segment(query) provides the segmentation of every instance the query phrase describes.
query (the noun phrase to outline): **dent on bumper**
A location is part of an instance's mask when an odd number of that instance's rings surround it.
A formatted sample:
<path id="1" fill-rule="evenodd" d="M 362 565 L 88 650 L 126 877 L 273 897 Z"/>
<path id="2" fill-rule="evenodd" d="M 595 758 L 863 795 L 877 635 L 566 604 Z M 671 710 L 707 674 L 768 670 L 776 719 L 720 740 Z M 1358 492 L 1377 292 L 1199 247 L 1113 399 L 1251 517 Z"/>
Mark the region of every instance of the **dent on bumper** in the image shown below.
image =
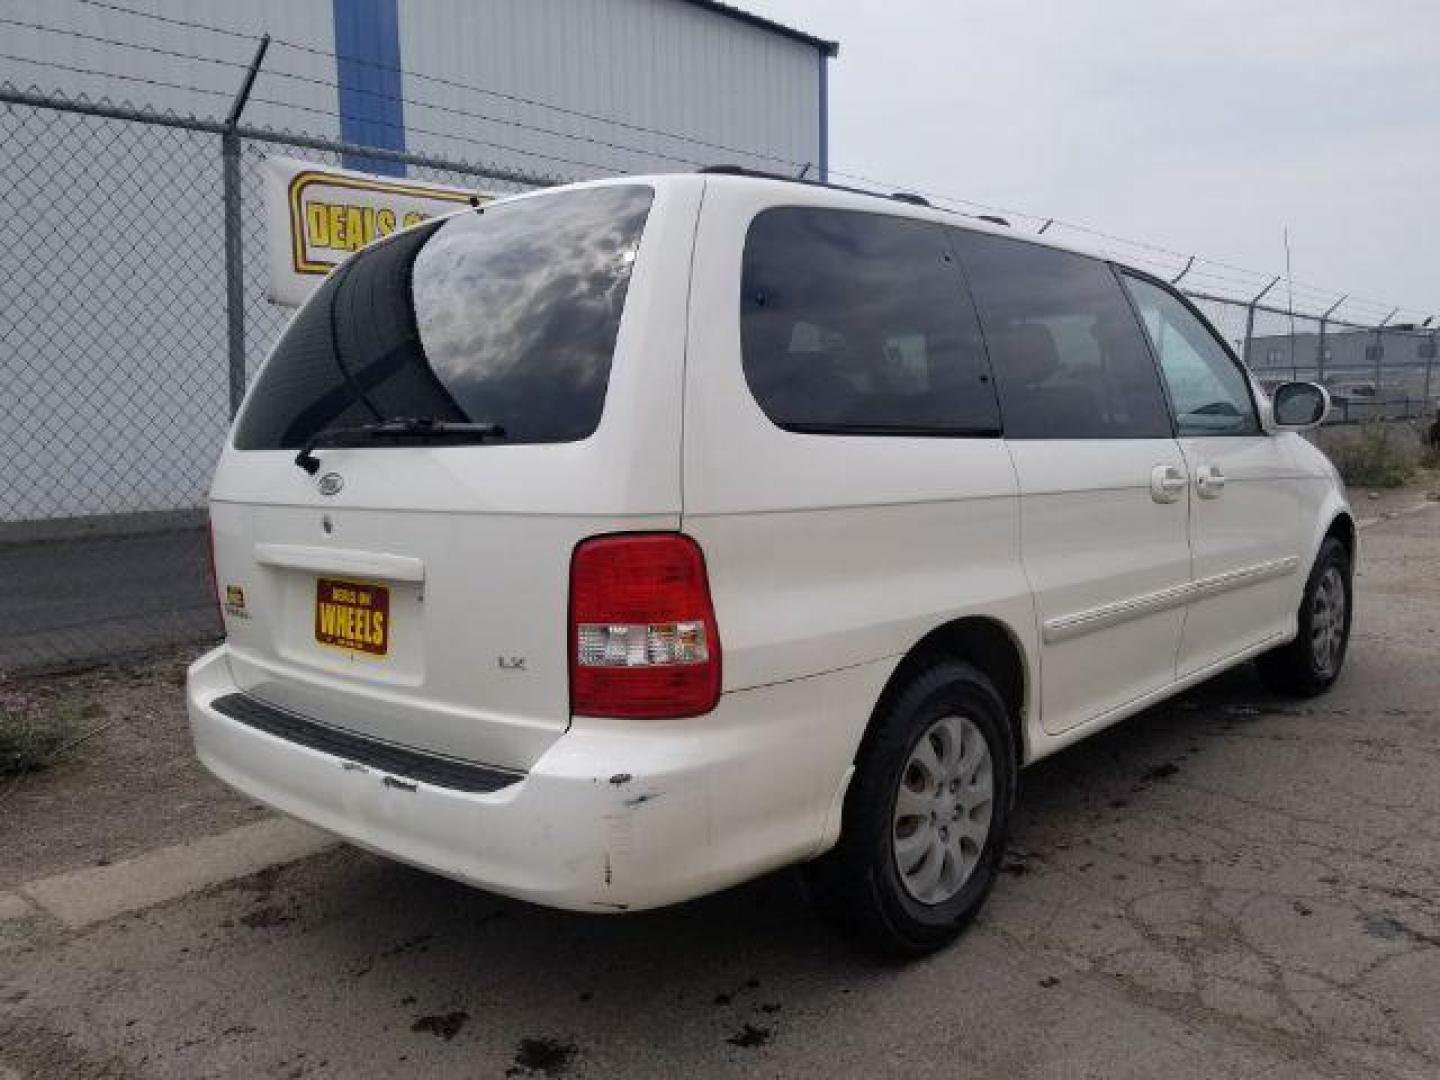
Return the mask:
<path id="1" fill-rule="evenodd" d="M 216 698 L 235 691 L 223 646 L 193 664 L 188 678 L 188 708 L 198 757 L 217 777 L 251 797 L 368 849 L 489 890 L 555 907 L 594 911 L 635 910 L 683 901 L 813 855 L 834 839 L 835 813 L 864 721 L 842 715 L 884 681 L 884 664 L 724 696 L 714 714 L 692 720 L 642 723 L 577 719 L 519 782 L 489 794 L 466 793 L 421 782 L 398 782 L 380 770 L 293 743 L 225 717 L 210 706 Z"/>

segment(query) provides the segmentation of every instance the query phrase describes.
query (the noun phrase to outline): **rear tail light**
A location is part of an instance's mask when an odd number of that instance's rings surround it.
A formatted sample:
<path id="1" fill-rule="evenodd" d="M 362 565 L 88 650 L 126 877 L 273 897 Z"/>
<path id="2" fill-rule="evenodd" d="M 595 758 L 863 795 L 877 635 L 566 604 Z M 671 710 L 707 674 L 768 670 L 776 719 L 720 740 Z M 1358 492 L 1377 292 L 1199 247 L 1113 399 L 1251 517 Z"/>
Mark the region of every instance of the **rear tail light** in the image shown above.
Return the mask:
<path id="1" fill-rule="evenodd" d="M 721 680 L 721 650 L 702 551 L 692 538 L 678 534 L 636 534 L 595 537 L 577 545 L 572 559 L 570 605 L 570 664 L 572 713 L 591 716 L 637 718 L 675 718 L 695 716 L 711 711 L 719 699 Z"/>

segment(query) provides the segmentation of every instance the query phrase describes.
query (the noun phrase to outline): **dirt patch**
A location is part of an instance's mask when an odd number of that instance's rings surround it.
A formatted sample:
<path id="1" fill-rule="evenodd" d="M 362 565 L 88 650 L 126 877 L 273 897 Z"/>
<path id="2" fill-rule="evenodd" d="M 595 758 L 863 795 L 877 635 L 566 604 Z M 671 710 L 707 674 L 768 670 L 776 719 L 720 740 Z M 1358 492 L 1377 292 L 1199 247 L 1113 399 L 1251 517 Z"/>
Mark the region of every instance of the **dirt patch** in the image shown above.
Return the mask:
<path id="1" fill-rule="evenodd" d="M 0 888 L 68 869 L 117 861 L 151 849 L 218 832 L 265 817 L 266 810 L 234 794 L 209 775 L 193 755 L 183 695 L 184 670 L 194 657 L 193 647 L 64 674 L 0 678 L 0 693 L 22 697 L 50 714 L 75 716 L 81 731 L 96 731 L 53 766 L 0 783 L 0 850 Z"/>
<path id="2" fill-rule="evenodd" d="M 1346 494 L 1357 519 L 1382 518 L 1430 500 L 1431 495 L 1440 491 L 1440 470 L 1421 468 L 1415 472 L 1405 484 L 1392 488 L 1369 487 L 1362 485 L 1348 486 Z"/>

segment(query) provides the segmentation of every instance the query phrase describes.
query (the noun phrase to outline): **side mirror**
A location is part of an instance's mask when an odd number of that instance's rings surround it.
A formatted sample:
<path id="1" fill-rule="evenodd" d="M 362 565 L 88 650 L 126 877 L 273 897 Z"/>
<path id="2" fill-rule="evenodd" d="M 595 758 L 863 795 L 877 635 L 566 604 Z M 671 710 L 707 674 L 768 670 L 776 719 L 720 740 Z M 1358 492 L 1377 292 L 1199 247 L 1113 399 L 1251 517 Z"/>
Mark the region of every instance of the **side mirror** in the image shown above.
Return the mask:
<path id="1" fill-rule="evenodd" d="M 1318 384 L 1306 382 L 1286 382 L 1277 387 L 1272 396 L 1273 427 L 1278 431 L 1303 431 L 1317 426 L 1323 422 L 1330 409 L 1330 399 L 1328 391 Z"/>

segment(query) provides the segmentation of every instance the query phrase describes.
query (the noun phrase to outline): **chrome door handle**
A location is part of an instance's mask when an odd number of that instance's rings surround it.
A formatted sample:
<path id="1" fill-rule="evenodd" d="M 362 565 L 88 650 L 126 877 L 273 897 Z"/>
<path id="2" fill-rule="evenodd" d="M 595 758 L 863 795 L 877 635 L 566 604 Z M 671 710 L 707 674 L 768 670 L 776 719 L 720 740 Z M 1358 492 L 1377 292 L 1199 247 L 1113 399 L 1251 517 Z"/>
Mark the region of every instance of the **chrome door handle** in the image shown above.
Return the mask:
<path id="1" fill-rule="evenodd" d="M 1155 502 L 1163 504 L 1177 502 L 1187 485 L 1187 477 L 1181 469 L 1174 465 L 1159 464 L 1152 467 L 1150 483 L 1151 496 Z"/>
<path id="2" fill-rule="evenodd" d="M 1226 478 L 1218 466 L 1205 465 L 1200 467 L 1196 471 L 1196 484 L 1197 492 L 1201 498 L 1212 499 L 1219 497 L 1223 491 L 1226 482 Z"/>

